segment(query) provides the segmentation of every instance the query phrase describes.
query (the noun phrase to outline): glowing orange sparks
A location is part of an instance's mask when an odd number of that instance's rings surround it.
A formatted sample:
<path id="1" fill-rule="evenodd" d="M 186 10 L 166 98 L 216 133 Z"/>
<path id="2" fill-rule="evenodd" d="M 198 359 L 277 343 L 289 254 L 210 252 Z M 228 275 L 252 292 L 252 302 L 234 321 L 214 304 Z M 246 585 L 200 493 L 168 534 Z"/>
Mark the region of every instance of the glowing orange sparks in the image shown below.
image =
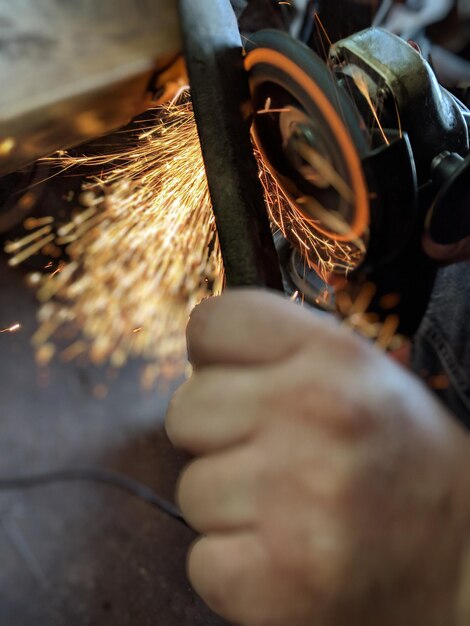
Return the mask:
<path id="1" fill-rule="evenodd" d="M 0 334 L 7 333 L 12 333 L 16 332 L 21 329 L 21 325 L 20 323 L 16 323 L 11 326 L 0 330 Z"/>
<path id="2" fill-rule="evenodd" d="M 72 345 L 63 351 L 64 361 L 85 353 L 95 363 L 122 367 L 130 357 L 141 357 L 149 364 L 143 376 L 148 386 L 163 373 L 172 376 L 183 373 L 185 366 L 185 329 L 190 311 L 202 299 L 222 290 L 223 268 L 196 124 L 188 96 L 182 100 L 155 111 L 153 120 L 135 125 L 135 139 L 122 151 L 101 156 L 71 157 L 64 153 L 51 160 L 62 170 L 78 165 L 87 165 L 105 172 L 86 183 L 87 205 L 66 224 L 40 226 L 51 230 L 35 231 L 22 240 L 10 244 L 11 265 L 42 249 L 44 235 L 66 248 L 69 259 L 52 272 L 34 280 L 40 302 L 39 327 L 33 338 L 42 364 L 54 355 L 50 342 L 59 332 L 72 338 Z"/>
<path id="3" fill-rule="evenodd" d="M 60 263 L 52 273 L 34 274 L 30 282 L 36 289 L 40 301 L 39 326 L 33 338 L 39 364 L 46 365 L 56 352 L 54 337 L 59 333 L 70 341 L 60 355 L 65 362 L 86 356 L 96 364 L 110 363 L 114 368 L 122 367 L 129 358 L 142 357 L 147 364 L 143 376 L 144 384 L 150 387 L 159 376 L 171 377 L 184 373 L 186 366 L 185 329 L 190 311 L 201 300 L 222 290 L 224 277 L 222 260 L 193 110 L 187 93 L 182 100 L 156 110 L 152 120 L 135 124 L 134 139 L 118 152 L 99 156 L 72 157 L 65 153 L 49 160 L 65 171 L 77 165 L 86 165 L 104 172 L 88 181 L 83 195 L 87 197 L 80 212 L 65 224 L 55 224 L 51 218 L 38 219 L 34 230 L 18 241 L 7 244 L 11 265 L 17 265 L 49 243 L 66 246 L 68 261 Z M 319 237 L 312 225 L 297 209 L 271 175 L 258 155 L 260 174 L 273 227 L 299 244 L 307 263 L 324 275 L 338 270 L 346 272 L 355 264 L 358 251 L 352 246 Z M 0 332 L 14 332 L 18 324 Z M 383 341 L 388 340 L 389 333 L 384 333 Z"/>

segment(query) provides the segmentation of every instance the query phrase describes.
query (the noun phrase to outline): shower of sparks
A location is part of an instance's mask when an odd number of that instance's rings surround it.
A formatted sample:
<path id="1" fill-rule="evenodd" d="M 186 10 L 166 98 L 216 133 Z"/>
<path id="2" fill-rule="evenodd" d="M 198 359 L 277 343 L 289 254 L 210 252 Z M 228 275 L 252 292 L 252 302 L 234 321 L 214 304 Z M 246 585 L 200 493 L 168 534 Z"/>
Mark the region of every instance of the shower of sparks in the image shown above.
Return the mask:
<path id="1" fill-rule="evenodd" d="M 39 362 L 44 365 L 53 357 L 60 337 L 68 337 L 67 347 L 61 353 L 64 362 L 85 354 L 96 364 L 110 363 L 118 369 L 131 357 L 143 357 L 148 363 L 144 378 L 150 386 L 158 376 L 175 376 L 185 368 L 185 329 L 190 311 L 199 301 L 222 290 L 223 268 L 197 130 L 191 105 L 187 98 L 156 111 L 152 124 L 139 130 L 136 141 L 119 153 L 102 156 L 74 157 L 63 154 L 53 160 L 64 170 L 79 164 L 102 168 L 104 173 L 87 184 L 87 206 L 67 224 L 53 226 L 46 220 L 37 224 L 39 228 L 19 241 L 7 244 L 11 265 L 17 265 L 49 243 L 66 247 L 69 261 L 54 264 L 55 272 L 30 276 L 42 306 L 39 313 L 39 327 L 33 339 Z"/>
<path id="2" fill-rule="evenodd" d="M 11 256 L 9 264 L 15 267 L 39 252 L 51 255 L 42 272 L 31 274 L 29 279 L 40 301 L 39 326 L 33 338 L 39 364 L 46 365 L 58 352 L 65 363 L 84 356 L 96 364 L 110 363 L 114 368 L 122 367 L 129 358 L 140 357 L 147 361 L 142 382 L 150 388 L 159 377 L 170 378 L 183 373 L 186 367 L 185 329 L 191 309 L 204 298 L 221 292 L 224 280 L 223 266 L 196 124 L 189 97 L 186 93 L 180 100 L 155 110 L 155 118 L 144 127 L 136 125 L 135 138 L 118 152 L 105 155 L 76 157 L 63 153 L 49 160 L 63 171 L 77 166 L 88 166 L 103 173 L 88 180 L 81 196 L 82 208 L 66 224 L 58 224 L 52 217 L 28 218 L 24 224 L 27 234 L 20 240 L 7 243 L 6 250 Z M 273 226 L 302 251 L 306 262 L 324 277 L 333 272 L 346 273 L 360 262 L 363 252 L 351 244 L 343 244 L 319 236 L 312 223 L 297 210 L 257 155 L 268 210 Z M 364 327 L 365 334 L 374 328 L 373 338 L 386 347 L 391 341 L 393 323 L 381 330 L 377 324 L 364 323 L 364 311 L 346 312 L 346 317 L 361 320 L 355 327 Z M 66 249 L 67 261 L 56 261 L 58 246 Z M 14 332 L 20 325 L 15 325 L 0 332 Z"/>
<path id="3" fill-rule="evenodd" d="M 11 326 L 0 330 L 0 334 L 7 333 L 12 333 L 16 332 L 21 329 L 21 325 L 20 323 L 16 323 Z"/>
<path id="4" fill-rule="evenodd" d="M 68 340 L 60 355 L 65 363 L 85 354 L 96 364 L 110 363 L 118 369 L 131 357 L 143 357 L 149 362 L 144 379 L 150 385 L 159 376 L 180 374 L 185 368 L 185 328 L 191 309 L 204 298 L 221 291 L 223 284 L 223 267 L 195 119 L 187 94 L 180 102 L 171 104 L 156 111 L 155 120 L 136 134 L 136 139 L 118 154 L 76 157 L 63 153 L 50 160 L 64 171 L 78 165 L 100 168 L 105 172 L 98 178 L 91 179 L 82 195 L 83 208 L 68 223 L 56 225 L 51 218 L 30 218 L 24 223 L 28 233 L 21 240 L 7 243 L 6 250 L 11 256 L 9 265 L 16 266 L 48 246 L 66 246 L 68 262 L 47 263 L 44 274 L 33 273 L 29 278 L 42 304 L 39 313 L 39 327 L 33 338 L 39 363 L 46 364 L 55 356 L 60 338 L 64 337 Z M 301 247 L 306 259 L 313 260 L 324 274 L 338 268 L 347 269 L 351 266 L 353 253 L 349 247 L 317 237 L 306 219 L 293 207 L 259 157 L 260 173 L 270 216 L 274 225 Z"/>
<path id="5" fill-rule="evenodd" d="M 318 272 L 322 279 L 326 280 L 331 273 L 337 272 L 346 273 L 357 266 L 363 255 L 363 250 L 358 249 L 354 244 L 342 243 L 321 236 L 315 228 L 315 224 L 301 213 L 291 201 L 284 191 L 271 174 L 258 153 L 258 160 L 260 172 L 260 179 L 264 189 L 266 202 L 270 218 L 273 225 L 278 230 L 301 251 L 307 264 Z"/>

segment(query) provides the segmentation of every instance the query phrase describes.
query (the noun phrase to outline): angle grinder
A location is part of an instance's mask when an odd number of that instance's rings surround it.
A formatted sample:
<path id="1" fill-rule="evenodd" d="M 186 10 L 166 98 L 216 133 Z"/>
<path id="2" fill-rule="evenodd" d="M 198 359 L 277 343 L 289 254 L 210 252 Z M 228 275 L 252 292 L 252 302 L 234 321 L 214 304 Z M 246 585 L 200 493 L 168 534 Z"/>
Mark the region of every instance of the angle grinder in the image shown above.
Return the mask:
<path id="1" fill-rule="evenodd" d="M 187 60 L 195 108 L 211 191 L 218 186 L 211 171 L 211 157 L 218 151 L 217 140 L 205 141 L 211 123 L 205 91 L 207 81 L 231 84 L 248 80 L 249 96 L 230 105 L 239 115 L 239 130 L 250 126 L 254 143 L 283 200 L 277 225 L 283 225 L 283 233 L 295 251 L 293 282 L 305 292 L 312 270 L 325 281 L 321 289 L 342 283 L 352 293 L 358 293 L 366 283 L 375 285 L 370 307 L 380 318 L 394 314 L 399 321 L 398 332 L 411 337 L 416 331 L 429 301 L 437 265 L 422 252 L 421 240 L 426 227 L 437 242 L 450 243 L 470 235 L 470 220 L 467 209 L 470 194 L 469 110 L 439 84 L 430 64 L 424 59 L 417 46 L 379 28 L 369 28 L 332 45 L 327 63 L 301 42 L 281 31 L 269 30 L 250 35 L 243 48 L 243 64 L 232 74 L 215 62 L 224 46 L 224 32 L 206 33 L 202 47 L 200 38 L 189 33 L 183 18 L 183 30 L 187 45 Z M 224 255 L 224 239 L 235 241 L 236 233 L 222 225 L 223 204 L 217 193 L 212 195 Z M 222 118 L 228 90 L 217 100 Z M 227 124 L 228 137 L 235 127 L 233 114 Z M 252 180 L 248 187 L 253 195 L 261 193 Z M 228 284 L 244 284 L 244 280 L 232 280 L 229 272 Z M 233 206 L 228 217 L 233 222 L 236 210 Z M 313 289 L 312 299 L 318 301 L 318 288 Z M 231 265 L 233 270 L 237 265 L 236 252 Z M 194 24 L 194 14 L 186 24 Z M 303 261 L 305 272 L 298 270 Z"/>

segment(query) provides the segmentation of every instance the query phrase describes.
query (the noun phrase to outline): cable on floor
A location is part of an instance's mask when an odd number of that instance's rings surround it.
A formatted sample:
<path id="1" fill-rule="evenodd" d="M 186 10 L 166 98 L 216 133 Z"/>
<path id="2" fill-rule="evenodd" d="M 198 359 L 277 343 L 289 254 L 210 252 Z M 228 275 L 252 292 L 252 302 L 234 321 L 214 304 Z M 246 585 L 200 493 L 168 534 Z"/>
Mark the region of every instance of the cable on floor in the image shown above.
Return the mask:
<path id="1" fill-rule="evenodd" d="M 128 476 L 109 469 L 96 467 L 97 468 L 73 468 L 29 475 L 16 476 L 5 478 L 0 478 L 0 491 L 7 491 L 31 489 L 68 482 L 89 482 L 113 486 L 127 492 L 169 516 L 185 526 L 189 527 L 178 508 L 170 502 L 161 497 L 146 485 Z"/>

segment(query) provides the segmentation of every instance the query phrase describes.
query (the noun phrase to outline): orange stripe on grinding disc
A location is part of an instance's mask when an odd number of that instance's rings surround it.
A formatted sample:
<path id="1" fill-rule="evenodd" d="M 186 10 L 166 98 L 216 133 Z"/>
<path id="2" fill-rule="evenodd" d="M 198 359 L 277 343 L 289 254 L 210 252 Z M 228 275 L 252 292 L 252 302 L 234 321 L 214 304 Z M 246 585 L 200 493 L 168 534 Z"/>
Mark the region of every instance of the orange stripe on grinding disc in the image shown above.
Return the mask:
<path id="1" fill-rule="evenodd" d="M 266 48 L 257 48 L 248 53 L 245 59 L 245 68 L 249 73 L 257 64 L 264 64 L 276 67 L 295 80 L 310 97 L 327 121 L 334 132 L 345 158 L 350 174 L 354 193 L 356 200 L 355 214 L 351 229 L 346 235 L 328 233 L 316 227 L 320 231 L 327 236 L 341 242 L 351 241 L 362 236 L 368 227 L 369 219 L 369 206 L 368 191 L 360 159 L 355 146 L 341 118 L 327 97 L 311 77 L 286 56 L 274 50 Z"/>

